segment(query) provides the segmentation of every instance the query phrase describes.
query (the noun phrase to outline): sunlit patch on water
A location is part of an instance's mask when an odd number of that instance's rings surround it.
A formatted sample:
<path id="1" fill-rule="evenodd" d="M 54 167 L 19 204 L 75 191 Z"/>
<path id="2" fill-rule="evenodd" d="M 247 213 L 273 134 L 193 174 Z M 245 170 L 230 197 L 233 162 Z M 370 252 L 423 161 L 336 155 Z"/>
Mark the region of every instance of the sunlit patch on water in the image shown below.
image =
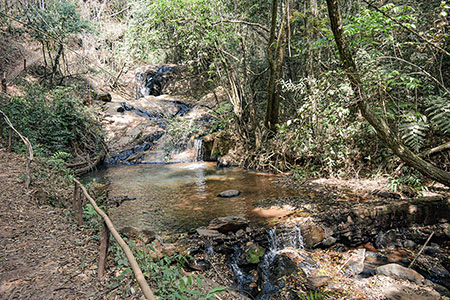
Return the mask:
<path id="1" fill-rule="evenodd" d="M 293 196 L 293 192 L 272 184 L 272 177 L 242 170 L 238 168 L 216 169 L 215 164 L 202 162 L 179 164 L 159 165 L 115 166 L 91 174 L 87 179 L 95 179 L 99 182 L 109 184 L 110 197 L 119 196 L 137 197 L 135 201 L 126 201 L 118 208 L 111 209 L 110 213 L 114 222 L 120 226 L 133 226 L 152 229 L 156 231 L 179 232 L 188 231 L 207 224 L 214 218 L 231 215 L 244 216 L 254 221 L 260 221 L 262 216 L 254 211 L 253 203 L 268 198 Z M 228 189 L 236 189 L 241 191 L 240 196 L 233 198 L 221 198 L 216 195 Z"/>

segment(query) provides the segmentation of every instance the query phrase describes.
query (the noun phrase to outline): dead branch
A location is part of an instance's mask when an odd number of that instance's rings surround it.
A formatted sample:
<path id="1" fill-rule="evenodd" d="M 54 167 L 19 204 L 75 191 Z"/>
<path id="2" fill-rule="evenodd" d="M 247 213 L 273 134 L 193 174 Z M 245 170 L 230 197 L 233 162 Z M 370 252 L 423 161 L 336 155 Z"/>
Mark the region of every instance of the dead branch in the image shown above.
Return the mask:
<path id="1" fill-rule="evenodd" d="M 32 146 L 29 140 L 18 132 L 12 124 L 11 122 L 4 112 L 0 110 L 0 114 L 2 114 L 5 121 L 10 128 L 19 136 L 26 146 L 27 148 L 27 155 L 26 170 L 26 174 L 25 185 L 26 189 L 29 189 L 31 182 L 31 163 L 33 160 L 33 151 Z"/>
<path id="2" fill-rule="evenodd" d="M 425 243 L 422 247 L 421 249 L 414 259 L 410 264 L 408 267 L 409 268 L 411 268 L 415 262 L 418 257 L 419 257 L 430 240 L 434 234 L 434 231 L 433 231 L 428 238 Z"/>
<path id="3" fill-rule="evenodd" d="M 89 194 L 84 186 L 76 179 L 73 180 L 80 186 L 83 193 L 95 210 L 103 219 L 112 234 L 124 252 L 129 262 L 135 276 L 136 280 L 141 288 L 144 295 L 147 300 L 157 300 L 150 288 L 130 248 L 121 237 L 115 228 L 112 222 L 105 212 L 98 207 L 95 201 Z"/>

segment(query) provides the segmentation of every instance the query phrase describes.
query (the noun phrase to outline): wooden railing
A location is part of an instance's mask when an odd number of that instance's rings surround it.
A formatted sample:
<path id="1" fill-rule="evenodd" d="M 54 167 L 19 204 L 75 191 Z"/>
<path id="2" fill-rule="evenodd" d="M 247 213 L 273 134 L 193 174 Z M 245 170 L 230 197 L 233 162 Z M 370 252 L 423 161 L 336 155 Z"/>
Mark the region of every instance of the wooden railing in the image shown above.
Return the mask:
<path id="1" fill-rule="evenodd" d="M 83 221 L 82 217 L 83 203 L 81 193 L 82 193 L 92 206 L 99 216 L 100 215 L 103 219 L 103 227 L 101 236 L 99 264 L 98 269 L 98 274 L 99 278 L 103 278 L 106 265 L 106 261 L 108 250 L 110 233 L 112 234 L 124 252 L 129 262 L 136 279 L 146 299 L 151 300 L 157 300 L 145 279 L 145 278 L 133 254 L 129 247 L 121 237 L 119 233 L 118 233 L 110 219 L 104 211 L 100 209 L 93 198 L 89 194 L 84 186 L 76 179 L 74 179 L 75 184 L 73 202 L 73 208 L 77 215 L 79 225 L 81 225 Z"/>

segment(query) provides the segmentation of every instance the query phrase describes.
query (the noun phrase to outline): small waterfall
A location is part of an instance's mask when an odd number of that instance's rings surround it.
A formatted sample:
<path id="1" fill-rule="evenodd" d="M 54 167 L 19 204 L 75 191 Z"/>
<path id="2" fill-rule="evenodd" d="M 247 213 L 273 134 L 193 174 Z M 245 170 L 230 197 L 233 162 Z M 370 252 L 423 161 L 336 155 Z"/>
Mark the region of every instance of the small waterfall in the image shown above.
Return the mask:
<path id="1" fill-rule="evenodd" d="M 194 161 L 203 161 L 203 139 L 201 138 L 199 139 L 194 139 Z"/>
<path id="2" fill-rule="evenodd" d="M 268 232 L 270 249 L 273 251 L 279 251 L 285 248 L 289 247 L 298 250 L 304 249 L 303 235 L 302 237 L 300 226 L 295 226 L 293 227 L 283 229 L 285 230 L 278 231 L 273 228 Z"/>
<path id="3" fill-rule="evenodd" d="M 275 292 L 278 290 L 277 284 L 278 280 L 272 273 L 274 269 L 278 265 L 283 261 L 282 257 L 286 254 L 290 254 L 290 257 L 295 256 L 300 256 L 298 250 L 302 250 L 304 247 L 303 236 L 302 237 L 300 226 L 294 226 L 292 227 L 286 227 L 279 229 L 270 229 L 267 234 L 267 249 L 257 268 L 259 274 L 258 289 L 248 290 L 249 283 L 252 283 L 252 276 L 239 266 L 238 260 L 242 254 L 242 250 L 239 248 L 235 248 L 230 266 L 238 281 L 239 289 L 244 290 L 254 295 L 254 299 L 263 300 L 270 300 Z"/>
<path id="4" fill-rule="evenodd" d="M 301 250 L 304 248 L 303 237 L 299 226 L 293 226 L 295 227 L 283 228 L 282 230 L 272 229 L 269 230 L 268 235 L 269 248 L 264 256 L 260 265 L 262 280 L 261 288 L 262 292 L 257 299 L 264 300 L 271 300 L 273 293 L 277 291 L 276 281 L 271 274 L 272 267 L 280 260 L 280 256 L 287 253 L 291 253 L 298 256 L 297 250 Z"/>

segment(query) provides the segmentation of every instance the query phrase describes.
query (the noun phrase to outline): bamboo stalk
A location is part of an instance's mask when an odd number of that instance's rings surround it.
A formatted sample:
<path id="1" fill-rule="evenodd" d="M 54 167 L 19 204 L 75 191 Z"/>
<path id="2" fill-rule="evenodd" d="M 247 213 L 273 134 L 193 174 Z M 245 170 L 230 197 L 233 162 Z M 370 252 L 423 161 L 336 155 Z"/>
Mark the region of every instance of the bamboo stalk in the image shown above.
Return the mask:
<path id="1" fill-rule="evenodd" d="M 150 288 L 130 248 L 121 237 L 115 228 L 109 217 L 99 208 L 94 200 L 88 193 L 85 187 L 76 179 L 73 181 L 79 184 L 83 193 L 98 214 L 103 218 L 105 223 L 116 240 L 126 255 L 138 283 L 144 295 L 147 300 L 157 300 Z"/>

